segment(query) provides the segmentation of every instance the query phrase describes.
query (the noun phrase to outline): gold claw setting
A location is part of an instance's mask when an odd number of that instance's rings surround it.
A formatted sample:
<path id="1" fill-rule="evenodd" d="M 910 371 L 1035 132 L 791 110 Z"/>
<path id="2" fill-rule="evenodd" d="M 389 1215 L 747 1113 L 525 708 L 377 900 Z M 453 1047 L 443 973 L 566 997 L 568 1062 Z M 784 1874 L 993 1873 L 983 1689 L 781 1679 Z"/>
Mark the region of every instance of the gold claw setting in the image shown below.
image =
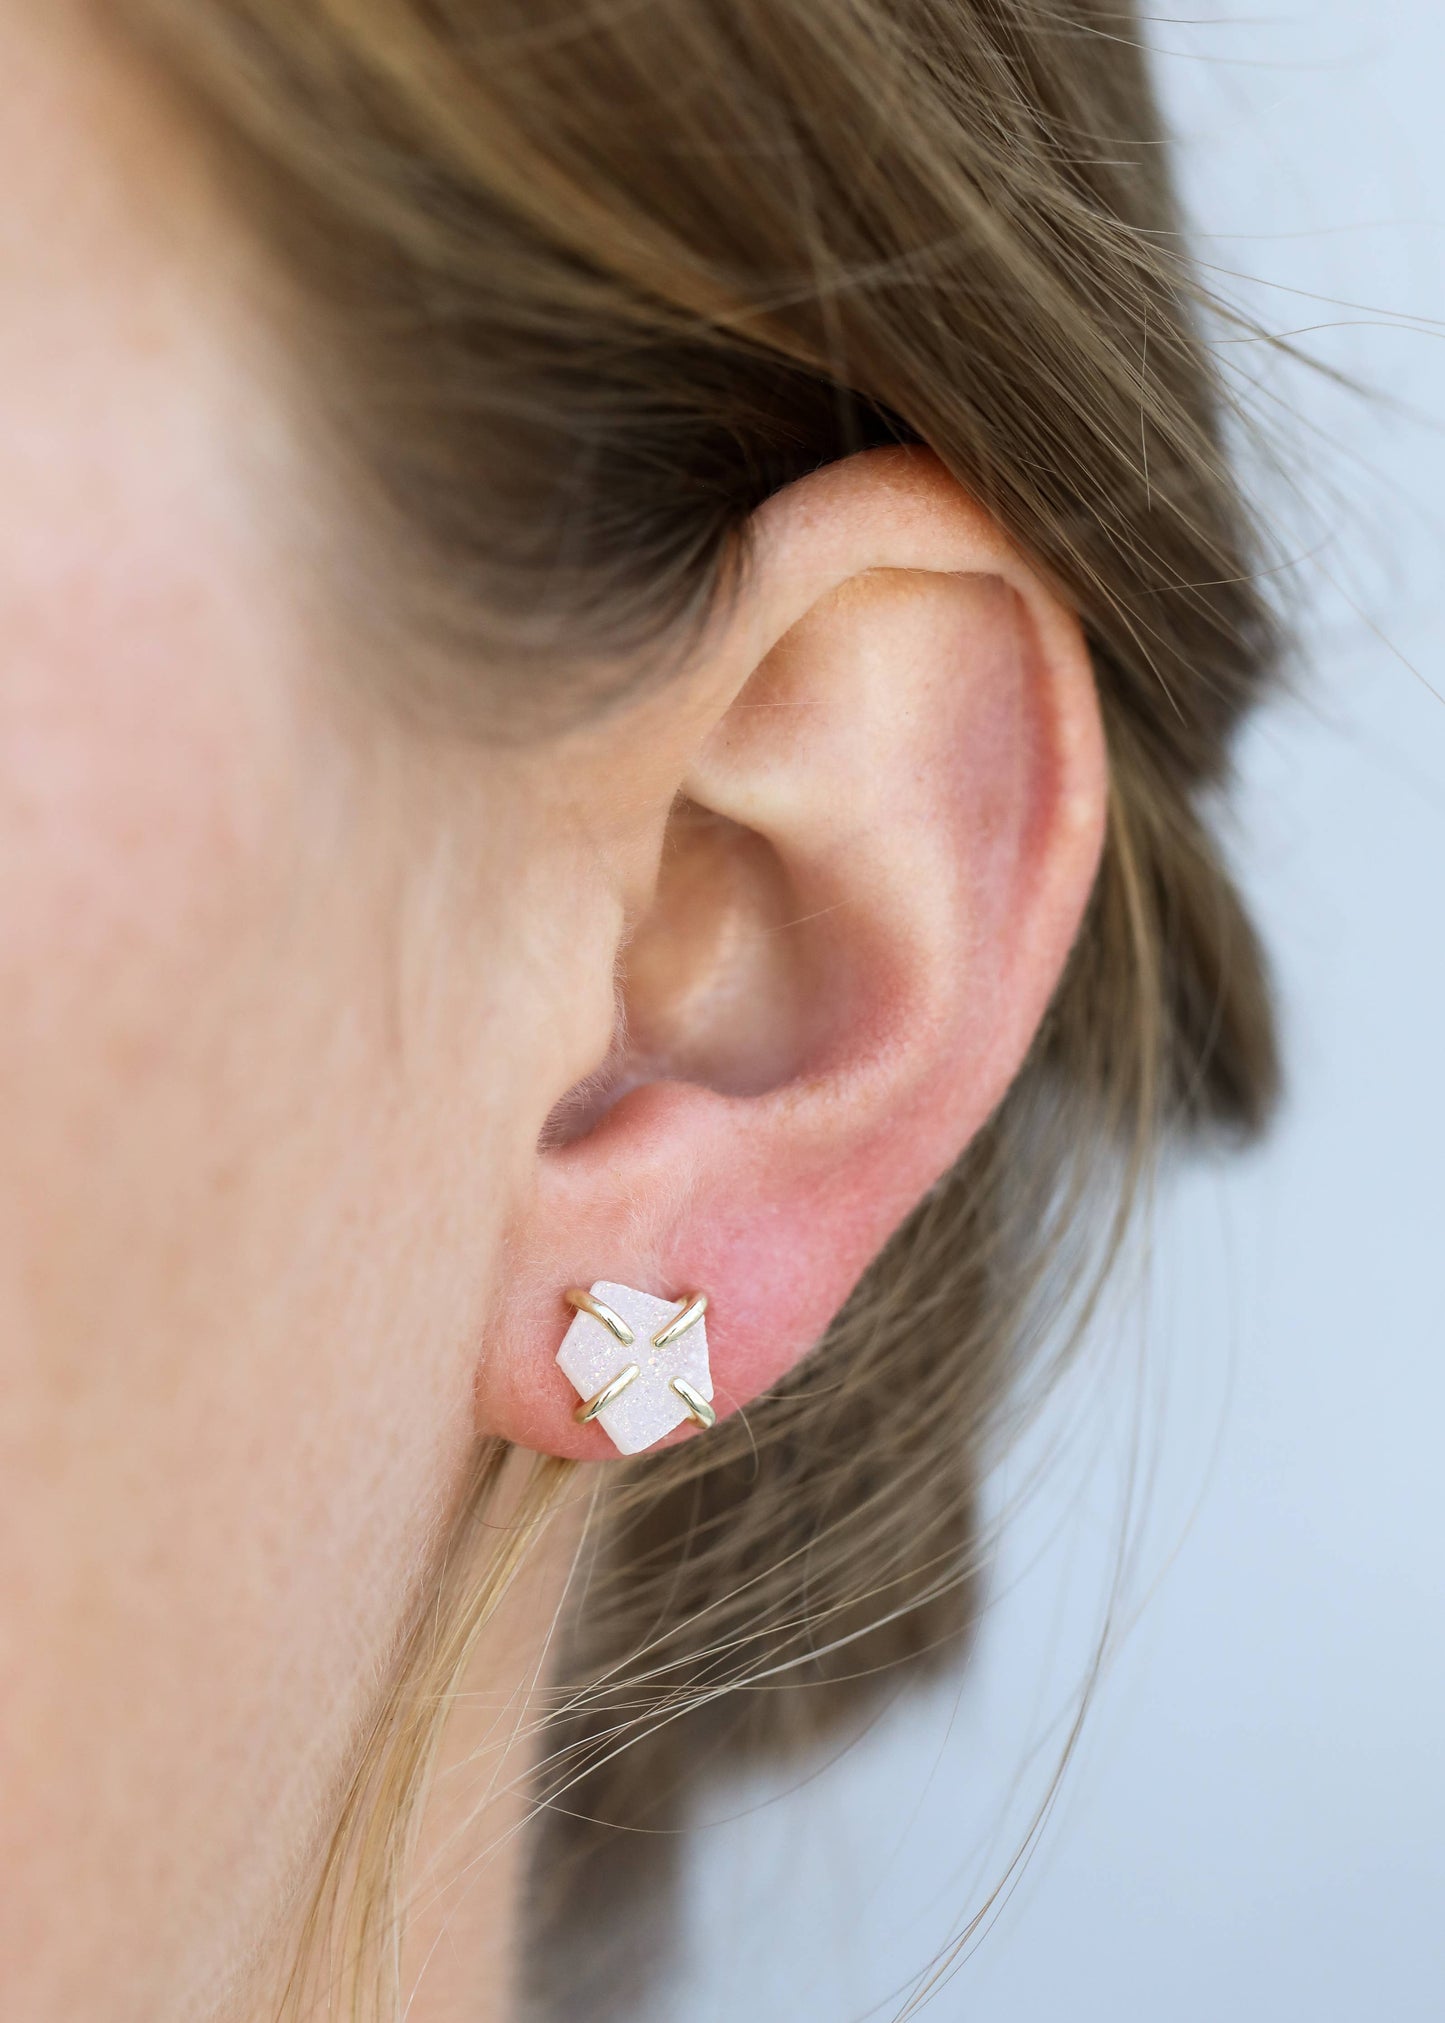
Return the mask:
<path id="1" fill-rule="evenodd" d="M 598 1281 L 591 1288 L 569 1287 L 563 1297 L 577 1315 L 597 1325 L 588 1331 L 574 1322 L 558 1352 L 557 1363 L 582 1397 L 573 1414 L 579 1425 L 599 1421 L 621 1453 L 642 1452 L 685 1422 L 705 1431 L 716 1425 L 704 1319 L 709 1303 L 707 1294 L 696 1290 L 670 1300 L 617 1283 Z M 597 1329 L 615 1346 L 610 1356 Z M 617 1358 L 617 1349 L 634 1352 L 624 1360 Z"/>

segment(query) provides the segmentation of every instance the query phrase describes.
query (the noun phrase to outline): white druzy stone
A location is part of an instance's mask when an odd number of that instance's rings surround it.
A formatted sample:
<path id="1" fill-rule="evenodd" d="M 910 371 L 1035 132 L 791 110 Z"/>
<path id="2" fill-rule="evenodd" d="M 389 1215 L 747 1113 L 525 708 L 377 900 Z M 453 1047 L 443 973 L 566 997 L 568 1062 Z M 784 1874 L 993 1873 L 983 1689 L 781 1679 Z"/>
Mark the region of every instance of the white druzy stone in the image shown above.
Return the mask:
<path id="1" fill-rule="evenodd" d="M 683 1299 L 666 1300 L 617 1283 L 598 1281 L 589 1288 L 594 1298 L 613 1309 L 630 1327 L 636 1339 L 633 1347 L 624 1347 L 602 1323 L 586 1313 L 577 1312 L 555 1360 L 583 1400 L 596 1395 L 631 1362 L 639 1365 L 640 1376 L 596 1418 L 620 1452 L 631 1455 L 647 1449 L 689 1418 L 686 1406 L 670 1385 L 671 1378 L 681 1375 L 709 1402 L 713 1396 L 704 1317 L 660 1351 L 650 1339 L 683 1310 Z"/>

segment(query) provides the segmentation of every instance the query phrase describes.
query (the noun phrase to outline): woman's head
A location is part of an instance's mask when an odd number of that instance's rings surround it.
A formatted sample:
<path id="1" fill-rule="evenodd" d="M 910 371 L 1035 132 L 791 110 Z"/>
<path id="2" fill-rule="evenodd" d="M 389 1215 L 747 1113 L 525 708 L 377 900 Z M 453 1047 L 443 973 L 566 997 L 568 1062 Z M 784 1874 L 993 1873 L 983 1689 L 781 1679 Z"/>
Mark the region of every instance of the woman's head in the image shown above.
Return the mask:
<path id="1" fill-rule="evenodd" d="M 603 1481 L 595 1578 L 568 1631 L 558 1777 L 641 1760 L 719 1687 L 807 1662 L 886 1617 L 885 1656 L 958 1625 L 978 1467 L 1024 1345 L 1084 1269 L 1078 1215 L 1163 1124 L 1257 1121 L 1272 1071 L 1254 948 L 1198 817 L 1270 650 L 1137 54 L 1058 9 L 686 0 L 606 13 L 484 0 L 150 0 L 5 9 L 0 580 L 0 1047 L 7 1729 L 1 1918 L 29 2014 L 206 2014 L 282 1946 L 339 1815 L 334 1896 L 371 1883 L 427 1753 L 426 1701 L 487 1592 L 477 1458 L 501 1442 L 588 1461 L 611 1455 L 554 1364 L 573 1283 L 706 1288 L 720 1427 Z"/>

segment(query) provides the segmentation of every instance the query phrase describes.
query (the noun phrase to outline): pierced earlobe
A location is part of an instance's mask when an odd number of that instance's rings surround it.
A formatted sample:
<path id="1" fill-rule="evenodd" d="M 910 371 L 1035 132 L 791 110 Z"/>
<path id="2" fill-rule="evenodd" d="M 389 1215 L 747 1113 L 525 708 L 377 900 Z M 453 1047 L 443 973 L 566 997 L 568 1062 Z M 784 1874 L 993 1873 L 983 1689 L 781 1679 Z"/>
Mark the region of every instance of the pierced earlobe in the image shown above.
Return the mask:
<path id="1" fill-rule="evenodd" d="M 556 1356 L 557 1363 L 583 1400 L 574 1415 L 579 1423 L 599 1422 L 622 1454 L 632 1455 L 650 1447 L 688 1420 L 706 1430 L 716 1423 L 704 1315 L 709 1300 L 701 1292 L 668 1301 L 620 1284 L 599 1280 L 590 1289 L 570 1288 L 564 1298 L 577 1312 Z"/>

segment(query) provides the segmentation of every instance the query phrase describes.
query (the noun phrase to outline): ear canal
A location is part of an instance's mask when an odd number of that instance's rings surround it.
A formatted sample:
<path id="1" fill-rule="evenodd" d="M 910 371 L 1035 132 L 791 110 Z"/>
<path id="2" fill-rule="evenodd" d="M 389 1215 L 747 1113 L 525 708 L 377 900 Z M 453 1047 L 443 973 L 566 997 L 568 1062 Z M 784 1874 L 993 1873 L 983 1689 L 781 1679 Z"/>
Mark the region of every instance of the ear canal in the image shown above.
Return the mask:
<path id="1" fill-rule="evenodd" d="M 685 799 L 676 807 L 664 844 L 654 905 L 630 935 L 620 965 L 627 1057 L 618 1078 L 683 1080 L 736 1096 L 759 1095 L 794 1076 L 812 1037 L 818 966 L 823 957 L 780 855 L 766 837 Z"/>

